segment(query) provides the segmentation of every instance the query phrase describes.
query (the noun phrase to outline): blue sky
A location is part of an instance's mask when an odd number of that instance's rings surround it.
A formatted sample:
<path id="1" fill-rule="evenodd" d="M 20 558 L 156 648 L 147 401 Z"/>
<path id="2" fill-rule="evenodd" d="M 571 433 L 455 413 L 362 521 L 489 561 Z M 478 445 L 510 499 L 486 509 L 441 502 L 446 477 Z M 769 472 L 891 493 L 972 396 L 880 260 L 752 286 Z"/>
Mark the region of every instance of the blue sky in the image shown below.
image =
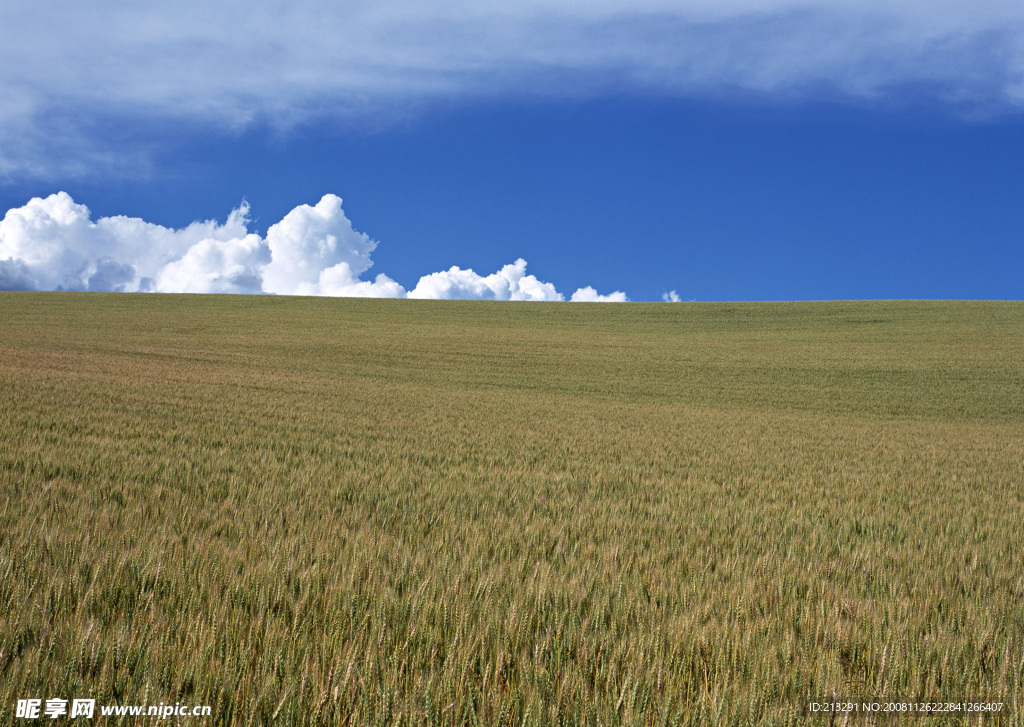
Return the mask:
<path id="1" fill-rule="evenodd" d="M 1024 283 L 1024 10 L 1008 3 L 743 2 L 535 2 L 513 9 L 493 4 L 356 3 L 341 9 L 312 0 L 253 14 L 227 3 L 154 10 L 55 3 L 56 25 L 44 23 L 30 5 L 0 9 L 0 195 L 0 210 L 11 210 L 0 229 L 0 287 L 247 292 L 548 299 L 623 293 L 631 300 L 659 300 L 671 290 L 682 300 L 770 300 L 924 298 L 1022 299 Z"/>

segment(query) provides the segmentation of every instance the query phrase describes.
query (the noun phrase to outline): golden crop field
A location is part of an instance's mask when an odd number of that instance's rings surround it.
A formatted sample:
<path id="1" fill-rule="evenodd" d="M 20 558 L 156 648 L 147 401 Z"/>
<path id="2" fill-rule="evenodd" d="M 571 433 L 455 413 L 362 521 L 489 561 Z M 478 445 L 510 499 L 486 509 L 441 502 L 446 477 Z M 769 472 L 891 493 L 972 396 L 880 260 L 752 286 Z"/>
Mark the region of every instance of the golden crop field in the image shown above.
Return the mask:
<path id="1" fill-rule="evenodd" d="M 18 699 L 90 697 L 102 704 L 210 704 L 212 716 L 179 720 L 185 725 L 547 725 L 1024 724 L 1024 303 L 952 302 L 601 305 L 3 292 L 0 314 L 0 723 L 14 723 Z M 932 714 L 823 714 L 809 705 L 839 700 L 885 703 L 1002 703 L 999 712 Z M 101 715 L 75 724 L 114 724 Z"/>

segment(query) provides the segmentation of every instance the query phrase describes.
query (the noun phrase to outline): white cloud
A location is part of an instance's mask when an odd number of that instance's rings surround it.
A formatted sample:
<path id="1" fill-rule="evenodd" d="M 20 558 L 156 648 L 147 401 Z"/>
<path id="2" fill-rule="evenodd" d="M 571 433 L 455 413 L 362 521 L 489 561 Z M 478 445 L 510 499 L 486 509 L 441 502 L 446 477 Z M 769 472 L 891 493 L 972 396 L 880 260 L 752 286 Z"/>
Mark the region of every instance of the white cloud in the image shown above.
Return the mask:
<path id="1" fill-rule="evenodd" d="M 681 299 L 675 290 L 670 290 L 672 291 L 667 292 L 662 295 L 662 300 L 665 302 L 669 302 L 676 303 L 681 302 Z"/>
<path id="2" fill-rule="evenodd" d="M 8 277 L 17 269 L 19 286 L 48 290 L 107 290 L 132 292 L 151 288 L 164 267 L 176 261 L 182 261 L 193 247 L 202 243 L 224 243 L 246 237 L 248 207 L 244 204 L 232 213 L 224 225 L 212 221 L 197 222 L 177 231 L 134 218 L 118 216 L 102 218 L 93 223 L 87 207 L 77 203 L 66 193 L 60 192 L 45 198 L 34 198 L 22 207 L 9 210 L 0 223 L 0 261 L 7 261 Z M 221 261 L 233 265 L 238 262 L 237 256 L 228 252 L 228 258 L 220 257 Z M 204 259 L 212 265 L 215 255 L 207 251 Z M 205 253 L 197 249 L 191 259 L 193 263 Z"/>
<path id="3" fill-rule="evenodd" d="M 625 293 L 620 291 L 616 291 L 607 295 L 601 295 L 592 286 L 587 286 L 576 290 L 571 299 L 572 302 L 627 302 L 627 297 Z"/>
<path id="4" fill-rule="evenodd" d="M 344 297 L 392 298 L 405 297 L 405 290 L 400 284 L 383 274 L 378 274 L 373 282 L 359 280 L 352 272 L 347 263 L 343 262 L 321 272 L 318 280 L 317 295 Z"/>
<path id="5" fill-rule="evenodd" d="M 1024 105 L 1024 5 L 1017 0 L 598 0 L 528 0 L 512 3 L 489 0 L 366 0 L 344 3 L 327 0 L 272 0 L 239 12 L 237 4 L 222 0 L 128 4 L 107 0 L 86 3 L 52 0 L 45 7 L 23 2 L 0 3 L 0 174 L 73 174 L 89 170 L 137 168 L 141 152 L 114 148 L 88 129 L 104 127 L 103 121 L 184 120 L 234 130 L 256 121 L 285 126 L 318 115 L 349 118 L 407 113 L 421 103 L 500 94 L 592 95 L 625 87 L 654 93 L 687 94 L 741 92 L 797 97 L 820 90 L 858 98 L 872 98 L 914 83 L 945 102 L 1019 109 Z"/>
<path id="6" fill-rule="evenodd" d="M 343 212 L 341 198 L 328 193 L 316 206 L 300 205 L 287 214 L 282 220 L 268 228 L 267 239 L 272 258 L 264 270 L 263 288 L 265 292 L 298 295 L 322 295 L 372 297 L 396 297 L 404 294 L 404 289 L 387 276 L 379 275 L 374 283 L 360 281 L 359 276 L 373 265 L 370 256 L 377 244 L 364 233 L 357 232 Z"/>
<path id="7" fill-rule="evenodd" d="M 447 271 L 433 273 L 422 277 L 414 290 L 409 293 L 408 298 L 429 299 L 477 299 L 527 301 L 562 301 L 563 297 L 552 284 L 539 281 L 535 276 L 525 274 L 527 262 L 520 257 L 512 264 L 504 266 L 499 272 L 483 277 L 469 269 L 464 270 L 454 266 Z"/>
<path id="8" fill-rule="evenodd" d="M 87 207 L 77 203 L 66 193 L 60 192 L 8 211 L 0 224 L 0 290 L 96 290 L 126 292 L 247 293 L 365 297 L 406 297 L 406 289 L 383 273 L 371 281 L 360 279 L 373 265 L 371 255 L 378 243 L 355 229 L 343 210 L 341 198 L 327 194 L 315 206 L 299 205 L 269 229 L 265 238 L 248 231 L 249 206 L 244 203 L 230 214 L 223 225 L 215 221 L 197 222 L 178 230 L 123 216 L 106 217 L 93 221 Z M 407 297 L 426 299 L 479 299 L 529 301 L 563 301 L 555 286 L 526 273 L 527 262 L 521 258 L 488 277 L 457 267 L 423 276 Z M 574 293 L 573 300 L 625 301 L 623 292 L 600 296 L 589 286 Z"/>
<path id="9" fill-rule="evenodd" d="M 262 292 L 261 268 L 270 261 L 270 253 L 264 241 L 258 235 L 250 234 L 243 238 L 224 241 L 211 239 L 205 239 L 191 247 L 181 259 L 165 265 L 157 275 L 154 288 L 158 292 L 206 293 L 243 293 L 254 294 Z"/>

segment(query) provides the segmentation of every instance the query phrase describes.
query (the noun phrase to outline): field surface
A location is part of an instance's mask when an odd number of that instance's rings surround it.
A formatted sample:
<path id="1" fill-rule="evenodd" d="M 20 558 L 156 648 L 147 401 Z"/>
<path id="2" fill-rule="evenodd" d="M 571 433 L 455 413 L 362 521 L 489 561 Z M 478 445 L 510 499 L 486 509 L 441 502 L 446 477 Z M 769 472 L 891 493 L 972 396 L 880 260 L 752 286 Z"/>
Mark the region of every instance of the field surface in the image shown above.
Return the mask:
<path id="1" fill-rule="evenodd" d="M 99 704 L 210 704 L 213 715 L 181 724 L 526 725 L 1024 724 L 1024 304 L 919 302 L 763 304 L 571 304 L 339 300 L 261 297 L 1 293 L 0 303 L 0 724 L 14 723 L 17 699 L 92 698 Z M 1002 703 L 1000 712 L 922 716 L 813 713 L 810 704 L 838 700 L 885 703 Z M 87 724 L 114 724 L 97 713 Z"/>

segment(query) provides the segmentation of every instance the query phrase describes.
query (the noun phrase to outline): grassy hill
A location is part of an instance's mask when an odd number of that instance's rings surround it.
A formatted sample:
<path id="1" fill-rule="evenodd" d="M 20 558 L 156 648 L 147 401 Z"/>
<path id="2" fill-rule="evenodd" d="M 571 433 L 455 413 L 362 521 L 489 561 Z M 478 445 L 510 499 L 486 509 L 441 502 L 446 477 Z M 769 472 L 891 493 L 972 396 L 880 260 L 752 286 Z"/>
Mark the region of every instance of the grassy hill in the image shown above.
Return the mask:
<path id="1" fill-rule="evenodd" d="M 1023 724 L 1024 658 L 1024 303 L 948 302 L 602 305 L 0 292 L 0 722 L 12 718 L 18 698 L 95 698 L 98 704 L 209 704 L 208 724 L 826 724 L 809 702 L 1002 702 L 983 724 Z M 977 715 L 877 717 L 887 724 L 975 723 Z"/>

